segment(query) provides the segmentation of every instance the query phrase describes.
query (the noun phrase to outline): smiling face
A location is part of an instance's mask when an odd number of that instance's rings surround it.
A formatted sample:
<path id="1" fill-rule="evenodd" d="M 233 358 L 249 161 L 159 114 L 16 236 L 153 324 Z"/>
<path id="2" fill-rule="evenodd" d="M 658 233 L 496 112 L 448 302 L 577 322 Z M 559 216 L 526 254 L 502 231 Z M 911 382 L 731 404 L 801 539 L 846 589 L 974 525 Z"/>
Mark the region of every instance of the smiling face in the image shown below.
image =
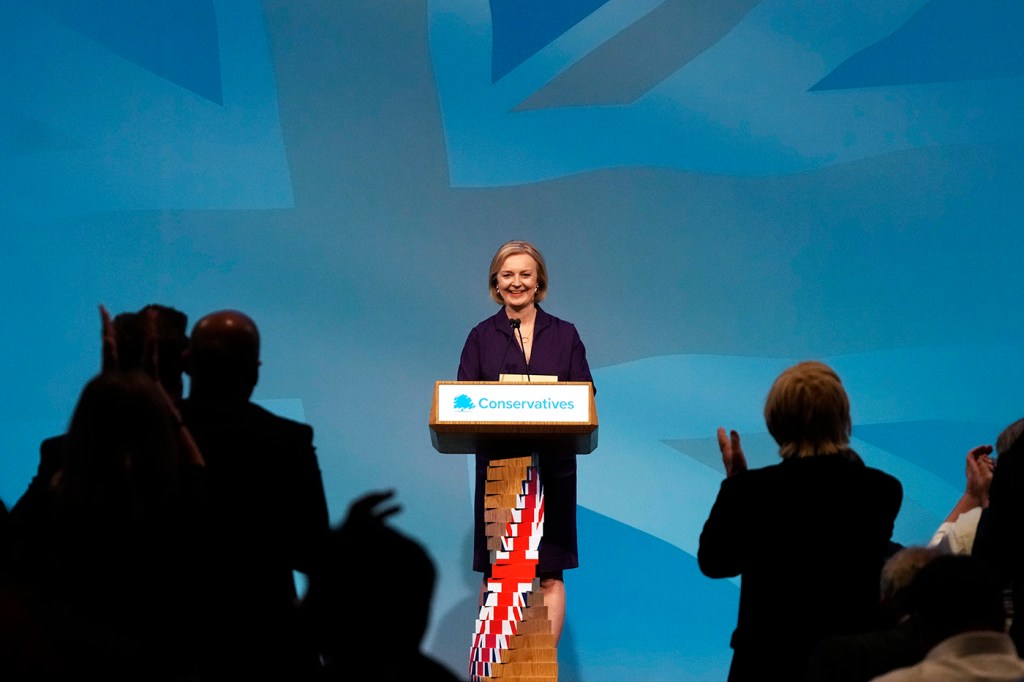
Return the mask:
<path id="1" fill-rule="evenodd" d="M 543 301 L 547 292 L 548 278 L 544 259 L 540 252 L 529 242 L 518 240 L 512 240 L 502 245 L 497 251 L 491 261 L 488 272 L 489 293 L 492 300 L 500 305 L 507 305 L 506 301 L 502 294 L 501 282 L 499 282 L 499 273 L 506 269 L 506 263 L 514 256 L 523 256 L 533 261 L 532 273 L 535 292 L 532 299 L 532 303 L 539 303 Z"/>
<path id="2" fill-rule="evenodd" d="M 498 270 L 497 275 L 496 287 L 499 295 L 507 308 L 518 312 L 534 305 L 538 285 L 537 264 L 533 257 L 524 253 L 518 253 L 507 257 Z"/>

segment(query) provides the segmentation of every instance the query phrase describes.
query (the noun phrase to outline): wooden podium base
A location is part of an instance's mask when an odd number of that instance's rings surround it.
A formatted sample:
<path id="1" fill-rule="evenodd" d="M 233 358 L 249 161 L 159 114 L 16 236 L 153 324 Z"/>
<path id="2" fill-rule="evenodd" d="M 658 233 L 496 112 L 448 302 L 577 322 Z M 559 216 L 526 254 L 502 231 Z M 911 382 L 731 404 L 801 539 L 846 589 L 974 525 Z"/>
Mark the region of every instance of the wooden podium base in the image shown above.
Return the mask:
<path id="1" fill-rule="evenodd" d="M 543 534 L 544 500 L 537 454 L 533 456 L 491 460 L 488 467 L 484 502 L 487 545 L 490 551 L 491 569 L 475 629 L 470 659 L 470 678 L 472 682 L 482 682 L 488 680 L 558 682 L 557 654 L 552 628 L 536 574 L 539 544 Z"/>

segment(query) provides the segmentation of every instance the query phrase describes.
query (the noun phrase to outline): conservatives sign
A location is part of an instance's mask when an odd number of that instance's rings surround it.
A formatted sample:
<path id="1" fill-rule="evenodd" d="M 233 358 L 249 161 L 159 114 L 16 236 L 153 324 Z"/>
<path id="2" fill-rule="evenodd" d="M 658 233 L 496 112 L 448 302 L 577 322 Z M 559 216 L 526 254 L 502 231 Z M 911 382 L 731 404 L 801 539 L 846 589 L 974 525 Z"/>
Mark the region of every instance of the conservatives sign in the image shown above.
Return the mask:
<path id="1" fill-rule="evenodd" d="M 585 423 L 590 422 L 590 385 L 586 383 L 439 383 L 437 387 L 437 419 L 441 422 L 552 422 Z"/>

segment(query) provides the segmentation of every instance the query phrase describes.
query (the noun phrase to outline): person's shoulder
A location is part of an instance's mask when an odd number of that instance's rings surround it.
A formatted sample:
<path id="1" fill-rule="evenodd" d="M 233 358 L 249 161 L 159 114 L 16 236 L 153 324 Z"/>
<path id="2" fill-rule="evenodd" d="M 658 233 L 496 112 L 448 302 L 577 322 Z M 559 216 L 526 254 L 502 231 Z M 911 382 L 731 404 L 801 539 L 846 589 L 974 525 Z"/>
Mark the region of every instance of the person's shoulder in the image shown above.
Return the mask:
<path id="1" fill-rule="evenodd" d="M 182 406 L 182 415 L 185 422 L 192 429 L 198 429 L 204 432 L 226 430 L 232 432 L 242 431 L 254 440 L 271 435 L 297 439 L 312 439 L 312 426 L 276 414 L 252 401 L 227 404 L 198 401 L 190 398 L 185 400 Z"/>
<path id="2" fill-rule="evenodd" d="M 507 320 L 503 308 L 499 307 L 494 313 L 484 318 L 474 327 L 477 329 L 503 328 L 506 324 Z"/>
<path id="3" fill-rule="evenodd" d="M 500 308 L 496 313 L 485 318 L 475 325 L 470 331 L 469 336 L 471 337 L 494 332 L 502 328 L 501 324 L 502 322 L 501 313 L 504 312 Z"/>
<path id="4" fill-rule="evenodd" d="M 746 479 L 752 482 L 747 485 L 774 485 L 782 482 L 833 481 L 838 485 L 845 487 L 851 486 L 861 488 L 866 487 L 882 491 L 902 490 L 898 480 L 882 471 L 865 466 L 861 461 L 848 459 L 839 455 L 815 455 L 804 457 L 790 457 L 771 465 L 749 470 L 733 477 L 742 481 Z"/>
<path id="5" fill-rule="evenodd" d="M 728 509 L 737 510 L 758 509 L 770 504 L 770 500 L 778 496 L 781 489 L 792 487 L 793 483 L 778 464 L 748 469 L 722 479 L 716 500 L 716 505 L 724 510 Z"/>
<path id="6" fill-rule="evenodd" d="M 61 434 L 44 439 L 40 444 L 40 450 L 41 466 L 47 466 L 54 465 L 58 467 L 62 461 L 64 449 L 66 446 L 67 438 L 67 434 Z"/>
<path id="7" fill-rule="evenodd" d="M 888 515 L 896 515 L 903 503 L 904 493 L 902 483 L 894 476 L 879 469 L 864 465 L 860 468 L 860 477 L 856 479 L 852 489 L 860 490 L 860 495 L 872 505 L 875 509 Z"/>
<path id="8" fill-rule="evenodd" d="M 879 495 L 890 495 L 897 496 L 902 494 L 902 485 L 897 478 L 879 469 L 867 465 L 859 455 L 852 451 L 852 456 L 832 455 L 825 455 L 808 458 L 828 467 L 832 476 L 862 489 L 866 488 L 874 490 Z"/>
<path id="9" fill-rule="evenodd" d="M 299 435 L 312 434 L 312 427 L 308 424 L 284 417 L 273 412 L 257 403 L 251 401 L 246 404 L 244 410 L 249 419 L 260 422 L 268 428 L 275 429 L 287 433 L 292 433 Z"/>
<path id="10" fill-rule="evenodd" d="M 879 487 L 897 490 L 902 490 L 902 484 L 896 477 L 882 470 L 869 466 L 865 466 L 863 472 L 863 476 Z"/>
<path id="11" fill-rule="evenodd" d="M 547 327 L 555 331 L 560 335 L 580 337 L 575 324 L 570 321 L 558 317 L 547 312 L 543 309 L 538 307 L 537 312 L 537 327 Z"/>
<path id="12" fill-rule="evenodd" d="M 782 466 L 783 462 L 755 468 L 751 468 L 728 477 L 723 480 L 722 487 L 738 489 L 745 488 L 769 488 L 779 481 L 786 478 L 789 474 L 789 469 Z"/>
<path id="13" fill-rule="evenodd" d="M 800 462 L 802 460 L 792 459 L 789 460 L 780 458 L 776 462 L 758 467 L 753 467 L 739 473 L 734 476 L 742 476 L 752 480 L 771 479 L 787 476 L 792 464 Z"/>
<path id="14" fill-rule="evenodd" d="M 544 309 L 538 306 L 537 309 L 537 317 L 539 321 L 543 321 L 548 324 L 561 326 L 574 327 L 575 325 L 569 321 L 554 315 L 548 312 Z"/>
<path id="15" fill-rule="evenodd" d="M 45 450 L 57 447 L 62 447 L 67 438 L 67 433 L 56 435 L 43 439 L 40 445 L 41 450 Z"/>

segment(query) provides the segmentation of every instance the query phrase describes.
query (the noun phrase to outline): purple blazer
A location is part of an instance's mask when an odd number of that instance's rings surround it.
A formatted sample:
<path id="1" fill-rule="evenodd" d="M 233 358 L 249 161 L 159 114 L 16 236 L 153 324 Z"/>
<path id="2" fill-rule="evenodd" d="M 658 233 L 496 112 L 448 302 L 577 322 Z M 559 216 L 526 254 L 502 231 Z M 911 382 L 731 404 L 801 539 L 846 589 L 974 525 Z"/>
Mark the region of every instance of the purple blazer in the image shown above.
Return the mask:
<path id="1" fill-rule="evenodd" d="M 463 350 L 458 371 L 458 381 L 497 381 L 500 374 L 526 374 L 526 366 L 522 351 L 512 339 L 512 331 L 503 307 L 496 314 L 477 325 L 470 333 Z M 585 348 L 574 325 L 551 315 L 537 307 L 534 329 L 534 340 L 528 373 L 539 375 L 556 375 L 560 381 L 593 381 L 587 361 Z"/>
<path id="2" fill-rule="evenodd" d="M 578 566 L 576 519 L 576 453 L 551 452 L 541 454 L 541 478 L 544 487 L 545 505 L 544 536 L 540 545 L 538 574 L 550 574 Z M 495 315 L 483 321 L 471 330 L 462 352 L 458 373 L 458 381 L 497 381 L 500 374 L 527 374 L 523 352 L 512 339 L 512 331 L 503 307 Z M 529 374 L 557 376 L 560 381 L 592 381 L 585 348 L 574 325 L 551 315 L 537 307 Z M 473 570 L 487 573 L 490 563 L 484 531 L 484 509 L 483 505 L 488 453 L 478 451 L 476 460 L 475 524 Z"/>

